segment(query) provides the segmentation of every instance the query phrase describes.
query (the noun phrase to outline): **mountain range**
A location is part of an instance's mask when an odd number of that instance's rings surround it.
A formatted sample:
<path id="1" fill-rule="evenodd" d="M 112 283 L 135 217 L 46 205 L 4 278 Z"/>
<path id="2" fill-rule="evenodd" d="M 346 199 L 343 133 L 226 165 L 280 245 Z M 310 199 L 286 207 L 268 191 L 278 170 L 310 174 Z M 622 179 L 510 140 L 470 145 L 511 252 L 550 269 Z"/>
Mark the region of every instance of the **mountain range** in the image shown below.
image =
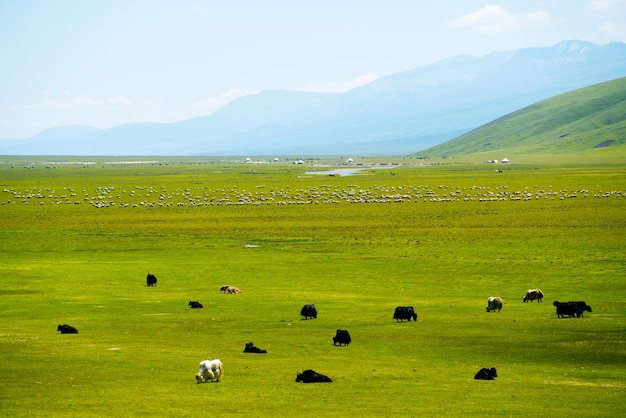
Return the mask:
<path id="1" fill-rule="evenodd" d="M 455 138 L 493 120 L 547 98 L 580 88 L 626 76 L 626 43 L 614 42 L 602 46 L 582 41 L 563 41 L 553 46 L 492 53 L 481 57 L 461 55 L 408 71 L 379 78 L 368 84 L 344 93 L 318 93 L 284 90 L 267 90 L 237 99 L 210 115 L 173 123 L 133 123 L 105 129 L 83 126 L 54 127 L 26 140 L 0 140 L 0 154 L 35 155 L 336 155 L 349 153 L 363 155 L 416 153 Z"/>

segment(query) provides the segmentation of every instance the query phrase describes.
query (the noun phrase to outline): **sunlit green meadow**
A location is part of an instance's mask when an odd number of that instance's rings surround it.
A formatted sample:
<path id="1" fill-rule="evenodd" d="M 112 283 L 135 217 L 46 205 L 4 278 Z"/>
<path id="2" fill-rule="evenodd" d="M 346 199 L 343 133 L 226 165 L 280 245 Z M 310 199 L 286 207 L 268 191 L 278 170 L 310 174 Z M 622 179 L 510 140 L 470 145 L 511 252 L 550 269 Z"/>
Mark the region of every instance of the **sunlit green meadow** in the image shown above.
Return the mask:
<path id="1" fill-rule="evenodd" d="M 626 171 L 621 164 L 518 163 L 507 166 L 439 161 L 423 167 L 417 160 L 397 160 L 374 168 L 365 163 L 353 176 L 310 174 L 332 168 L 306 161 L 303 165 L 284 163 L 263 164 L 170 158 L 139 165 L 98 159 L 95 164 L 31 164 L 18 160 L 0 164 L 0 315 L 3 325 L 0 335 L 0 414 L 6 416 L 322 416 L 464 416 L 496 411 L 499 416 L 620 416 L 626 404 Z M 199 361 L 209 357 L 222 359 L 226 374 L 219 383 L 196 384 L 194 377 Z M 584 300 L 594 309 L 583 318 L 557 319 L 553 301 Z M 332 378 L 332 384 L 295 384 L 296 372 L 311 368 Z M 391 318 L 397 305 L 413 305 L 419 316 L 417 323 L 397 323 Z M 542 304 L 521 303 L 525 290 L 537 286 L 547 294 Z M 348 347 L 334 347 L 331 340 L 338 328 L 349 330 L 354 342 Z M 474 373 L 483 367 L 497 367 L 499 376 L 496 381 L 474 381 Z M 501 313 L 485 312 L 487 296 L 501 296 L 505 303 Z M 315 303 L 319 318 L 303 321 L 298 313 L 304 303 Z M 241 353 L 248 340 L 269 351 L 265 356 Z M 65 322 L 78 328 L 78 335 L 57 335 L 56 326 Z M 225 283 L 241 288 L 242 295 L 224 295 L 218 288 Z M 144 285 L 148 271 L 159 277 L 155 288 Z M 203 310 L 188 309 L 188 300 L 201 301 Z"/>

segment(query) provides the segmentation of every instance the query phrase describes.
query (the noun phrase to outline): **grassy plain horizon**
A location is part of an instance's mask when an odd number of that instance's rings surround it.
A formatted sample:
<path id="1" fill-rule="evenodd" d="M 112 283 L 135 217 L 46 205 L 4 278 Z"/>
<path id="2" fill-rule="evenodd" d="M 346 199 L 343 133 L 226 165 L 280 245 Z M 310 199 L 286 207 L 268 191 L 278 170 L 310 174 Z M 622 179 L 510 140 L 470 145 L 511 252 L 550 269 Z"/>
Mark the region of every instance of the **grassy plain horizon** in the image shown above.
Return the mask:
<path id="1" fill-rule="evenodd" d="M 492 165 L 439 162 L 431 166 L 396 166 L 391 170 L 364 169 L 357 175 L 348 177 L 306 174 L 324 168 L 287 164 L 245 164 L 167 159 L 166 163 L 65 165 L 54 168 L 1 165 L 0 232 L 3 331 L 0 335 L 1 374 L 8 377 L 0 390 L 0 413 L 10 416 L 179 416 L 200 416 L 210 412 L 224 416 L 310 415 L 417 416 L 482 414 L 486 405 L 497 405 L 502 416 L 614 416 L 623 410 L 626 383 L 624 338 L 626 301 L 624 249 L 626 221 L 623 164 L 512 164 L 496 174 Z M 196 385 L 194 377 L 198 362 L 209 356 L 223 360 L 226 374 L 220 383 Z M 586 300 L 594 309 L 583 318 L 557 319 L 552 300 Z M 295 384 L 296 372 L 309 368 L 331 376 L 333 383 L 326 385 Z M 394 306 L 413 305 L 419 316 L 417 323 L 396 323 L 392 318 Z M 338 328 L 349 329 L 354 342 L 348 347 L 332 347 L 332 337 Z M 473 381 L 473 374 L 482 367 L 498 367 L 499 378 L 493 382 Z M 547 294 L 542 304 L 521 302 L 525 289 L 539 287 Z M 298 312 L 304 303 L 316 303 L 319 319 L 303 321 Z M 500 313 L 485 313 L 488 296 L 501 296 L 505 303 Z M 265 356 L 241 353 L 248 340 L 269 351 Z M 58 335 L 55 327 L 66 322 L 79 328 L 78 335 Z M 218 289 L 223 283 L 241 287 L 242 295 L 222 295 Z M 145 286 L 148 271 L 160 279 L 155 289 Z M 200 300 L 205 309 L 190 310 L 188 300 Z M 528 399 L 539 400 L 535 409 L 528 407 Z"/>

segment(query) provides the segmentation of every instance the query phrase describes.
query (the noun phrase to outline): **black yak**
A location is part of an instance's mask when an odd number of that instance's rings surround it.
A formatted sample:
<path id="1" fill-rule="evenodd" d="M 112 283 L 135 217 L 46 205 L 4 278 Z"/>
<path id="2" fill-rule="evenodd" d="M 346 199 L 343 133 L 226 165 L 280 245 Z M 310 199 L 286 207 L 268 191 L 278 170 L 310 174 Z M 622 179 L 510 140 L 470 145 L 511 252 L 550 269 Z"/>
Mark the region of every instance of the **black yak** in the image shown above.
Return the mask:
<path id="1" fill-rule="evenodd" d="M 592 312 L 592 310 L 590 306 L 586 304 L 587 303 L 583 301 L 573 302 L 571 301 L 567 303 L 575 305 L 578 307 L 580 315 L 578 316 L 582 317 L 584 312 L 585 311 Z"/>
<path id="2" fill-rule="evenodd" d="M 554 301 L 553 304 L 556 308 L 557 318 L 571 317 L 582 317 L 584 309 L 591 312 L 591 308 L 584 302 L 562 302 Z"/>
<path id="3" fill-rule="evenodd" d="M 474 377 L 475 380 L 494 380 L 497 376 L 497 371 L 495 367 L 491 367 L 493 368 L 483 368 L 479 371 L 478 371 Z"/>
<path id="4" fill-rule="evenodd" d="M 332 382 L 332 380 L 327 376 L 318 373 L 310 369 L 301 373 L 297 373 L 296 382 L 311 383 Z"/>
<path id="5" fill-rule="evenodd" d="M 147 286 L 156 286 L 157 282 L 157 280 L 156 276 L 150 273 L 147 274 L 146 280 Z"/>
<path id="6" fill-rule="evenodd" d="M 348 331 L 349 330 L 345 330 L 338 329 L 334 338 L 333 336 L 333 345 L 337 345 L 338 342 L 340 346 L 343 345 L 349 345 L 351 342 L 351 337 Z"/>
<path id="7" fill-rule="evenodd" d="M 317 318 L 317 311 L 314 304 L 305 304 L 301 310 L 301 316 L 302 316 L 306 319 Z"/>
<path id="8" fill-rule="evenodd" d="M 415 312 L 412 306 L 400 306 L 395 309 L 393 317 L 397 322 L 407 320 L 410 322 L 412 317 L 415 322 L 418 316 Z"/>
<path id="9" fill-rule="evenodd" d="M 251 342 L 249 342 L 245 344 L 245 347 L 243 351 L 245 353 L 257 353 L 261 354 L 263 353 L 267 353 L 267 350 L 254 346 L 255 345 Z"/>
<path id="10" fill-rule="evenodd" d="M 58 325 L 57 330 L 57 332 L 61 332 L 61 334 L 76 334 L 79 332 L 78 331 L 75 327 L 65 324 L 61 325 Z"/>

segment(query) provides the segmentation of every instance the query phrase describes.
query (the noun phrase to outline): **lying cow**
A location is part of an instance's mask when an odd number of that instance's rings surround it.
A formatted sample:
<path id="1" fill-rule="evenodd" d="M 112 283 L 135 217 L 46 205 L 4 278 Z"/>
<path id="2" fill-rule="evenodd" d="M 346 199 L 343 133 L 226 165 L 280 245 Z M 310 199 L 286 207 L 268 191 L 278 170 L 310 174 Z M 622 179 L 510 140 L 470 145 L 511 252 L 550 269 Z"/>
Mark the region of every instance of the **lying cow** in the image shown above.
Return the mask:
<path id="1" fill-rule="evenodd" d="M 499 312 L 503 306 L 503 302 L 501 298 L 499 297 L 489 297 L 488 300 L 486 308 L 487 313 L 488 312 L 495 312 L 496 310 Z"/>
<path id="2" fill-rule="evenodd" d="M 395 311 L 393 317 L 397 322 L 399 321 L 401 322 L 405 320 L 411 321 L 411 317 L 416 322 L 418 316 L 415 312 L 413 306 L 406 306 L 404 307 L 400 306 L 395 308 Z"/>
<path id="3" fill-rule="evenodd" d="M 147 274 L 146 280 L 147 286 L 156 286 L 157 282 L 157 280 L 156 276 L 150 273 Z"/>
<path id="4" fill-rule="evenodd" d="M 195 376 L 197 383 L 202 383 L 215 380 L 219 382 L 221 377 L 224 375 L 224 368 L 222 362 L 218 359 L 212 360 L 208 359 L 200 362 L 198 372 Z"/>
<path id="5" fill-rule="evenodd" d="M 78 332 L 76 328 L 72 326 L 65 324 L 61 325 L 58 325 L 57 330 L 57 332 L 61 332 L 61 334 L 77 334 Z"/>
<path id="6" fill-rule="evenodd" d="M 533 300 L 537 300 L 540 304 L 542 301 L 542 299 L 544 295 L 542 291 L 539 289 L 531 289 L 527 290 L 523 300 L 524 303 L 529 301 L 532 303 Z"/>
<path id="7" fill-rule="evenodd" d="M 318 373 L 310 369 L 301 373 L 297 373 L 296 382 L 311 383 L 333 382 L 328 376 Z"/>
<path id="8" fill-rule="evenodd" d="M 584 312 L 585 311 L 592 312 L 592 310 L 590 306 L 586 304 L 587 303 L 583 301 L 573 302 L 570 301 L 569 304 L 573 304 L 577 306 L 579 310 L 580 314 L 579 316 L 582 317 Z"/>
<path id="9" fill-rule="evenodd" d="M 483 368 L 476 373 L 474 377 L 475 380 L 494 380 L 497 376 L 497 371 L 495 367 L 491 367 L 493 368 Z"/>
<path id="10" fill-rule="evenodd" d="M 554 301 L 553 304 L 556 308 L 557 318 L 574 317 L 582 317 L 584 309 L 591 312 L 591 307 L 584 302 L 562 302 Z"/>
<path id="11" fill-rule="evenodd" d="M 333 336 L 333 345 L 337 345 L 338 342 L 340 346 L 344 345 L 348 346 L 351 342 L 351 337 L 348 331 L 349 330 L 345 330 L 338 329 L 334 338 Z"/>
<path id="12" fill-rule="evenodd" d="M 251 342 L 249 342 L 245 344 L 245 347 L 243 351 L 245 353 L 267 353 L 267 350 L 254 346 L 255 345 Z"/>
<path id="13" fill-rule="evenodd" d="M 200 302 L 196 301 L 189 301 L 188 306 L 193 309 L 202 309 L 203 307 L 203 306 Z"/>
<path id="14" fill-rule="evenodd" d="M 307 304 L 302 307 L 300 315 L 307 319 L 317 318 L 317 312 L 316 308 L 314 304 Z"/>
<path id="15" fill-rule="evenodd" d="M 232 286 L 228 285 L 224 285 L 220 287 L 220 289 L 221 291 L 226 294 L 236 294 L 241 293 L 241 290 L 239 288 Z"/>

